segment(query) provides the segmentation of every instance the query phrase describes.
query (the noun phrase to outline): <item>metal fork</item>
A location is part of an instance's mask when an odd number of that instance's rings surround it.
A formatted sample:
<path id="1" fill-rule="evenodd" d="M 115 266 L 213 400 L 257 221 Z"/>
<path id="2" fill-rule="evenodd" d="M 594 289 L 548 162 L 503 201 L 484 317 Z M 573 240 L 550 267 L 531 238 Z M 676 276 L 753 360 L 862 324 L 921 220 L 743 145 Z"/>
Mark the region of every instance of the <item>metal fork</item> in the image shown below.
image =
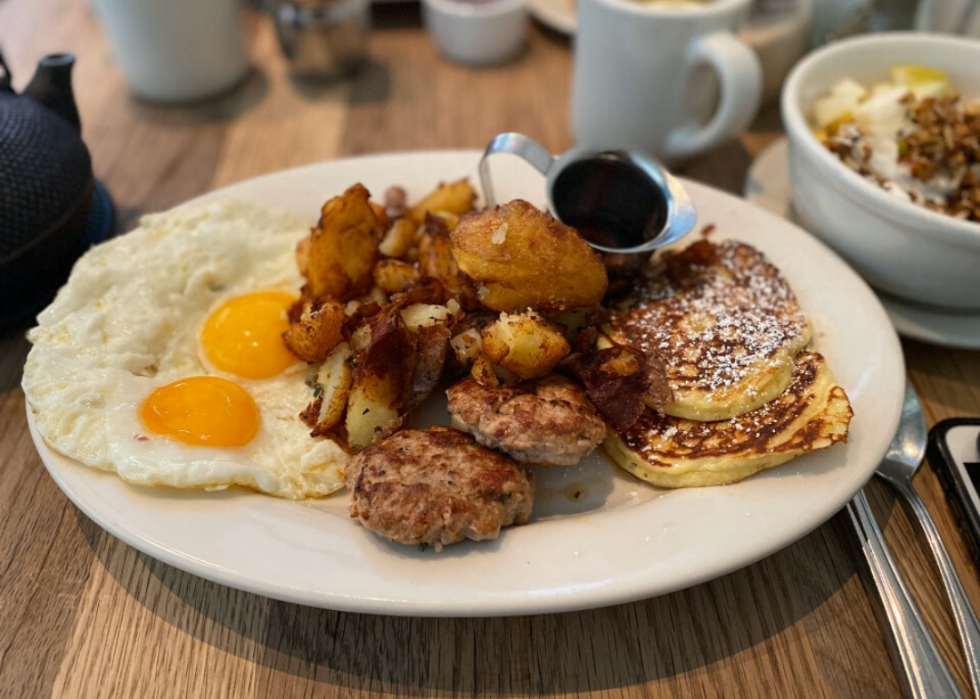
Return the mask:
<path id="1" fill-rule="evenodd" d="M 912 478 L 922 463 L 927 439 L 927 428 L 920 404 L 911 385 L 907 383 L 900 428 L 876 473 L 891 484 L 906 500 L 918 518 L 934 556 L 948 597 L 966 659 L 975 696 L 980 697 L 980 622 L 970 604 L 932 518 L 921 499 L 912 486 Z"/>

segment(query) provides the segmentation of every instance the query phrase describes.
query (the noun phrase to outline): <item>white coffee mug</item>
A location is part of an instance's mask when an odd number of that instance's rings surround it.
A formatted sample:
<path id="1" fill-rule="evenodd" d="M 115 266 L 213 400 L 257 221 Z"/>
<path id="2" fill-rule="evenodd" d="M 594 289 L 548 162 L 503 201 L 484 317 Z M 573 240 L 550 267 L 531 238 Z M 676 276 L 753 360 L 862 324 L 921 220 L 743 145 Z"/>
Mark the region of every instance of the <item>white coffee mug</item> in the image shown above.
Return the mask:
<path id="1" fill-rule="evenodd" d="M 761 67 L 754 51 L 734 34 L 752 0 L 712 0 L 696 6 L 676 6 L 632 0 L 579 0 L 578 31 L 575 47 L 575 69 L 571 111 L 572 131 L 579 146 L 643 149 L 664 161 L 676 161 L 702 153 L 747 128 L 758 111 L 763 83 Z"/>
<path id="2" fill-rule="evenodd" d="M 132 93 L 143 99 L 162 102 L 186 102 L 210 97 L 231 88 L 244 77 L 249 65 L 244 50 L 239 0 L 95 0 L 95 7 L 110 39 L 114 57 Z"/>

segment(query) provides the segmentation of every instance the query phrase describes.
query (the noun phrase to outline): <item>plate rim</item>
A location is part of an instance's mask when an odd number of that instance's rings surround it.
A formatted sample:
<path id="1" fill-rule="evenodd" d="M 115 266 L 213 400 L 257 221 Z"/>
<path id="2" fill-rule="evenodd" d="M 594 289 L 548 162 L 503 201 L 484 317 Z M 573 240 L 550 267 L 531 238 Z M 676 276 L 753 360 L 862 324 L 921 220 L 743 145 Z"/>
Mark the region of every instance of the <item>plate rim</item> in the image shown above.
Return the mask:
<path id="1" fill-rule="evenodd" d="M 507 616 L 574 611 L 630 602 L 676 591 L 716 578 L 749 565 L 802 538 L 832 517 L 872 475 L 898 423 L 905 378 L 904 361 L 898 341 L 891 326 L 885 323 L 892 336 L 887 339 L 898 352 L 893 358 L 896 386 L 890 387 L 896 398 L 890 415 L 878 415 L 876 422 L 887 430 L 887 441 L 879 436 L 874 462 L 867 464 L 853 493 L 838 493 L 838 497 L 819 508 L 819 515 L 810 515 L 806 525 L 794 528 L 792 535 L 771 537 L 767 545 L 756 547 L 751 553 L 734 557 L 726 565 L 703 568 L 665 585 L 645 580 L 639 586 L 633 578 L 639 573 L 635 570 L 628 576 L 632 583 L 624 587 L 611 586 L 588 594 L 573 593 L 541 597 L 509 598 L 503 606 L 491 596 L 488 601 L 446 607 L 439 603 L 397 599 L 377 600 L 299 589 L 285 585 L 275 585 L 242 578 L 209 561 L 188 560 L 188 556 L 162 543 L 138 537 L 79 495 L 64 474 L 57 471 L 61 459 L 73 467 L 65 473 L 83 473 L 71 459 L 51 451 L 35 431 L 30 405 L 26 404 L 31 435 L 46 467 L 60 488 L 84 513 L 108 532 L 134 548 L 177 568 L 223 585 L 279 600 L 344 611 L 387 614 L 397 616 L 470 617 Z M 290 174 L 295 177 L 322 169 L 328 170 L 354 163 L 369 164 L 403 158 L 413 161 L 423 158 L 433 158 L 440 161 L 472 158 L 472 171 L 482 151 L 466 150 L 422 150 L 368 155 L 318 162 L 239 181 L 183 203 L 179 206 L 233 195 L 234 189 L 242 185 L 255 186 Z M 733 205 L 751 206 L 739 197 L 684 179 L 685 186 L 708 191 Z M 865 283 L 820 241 L 812 240 L 860 284 Z M 797 226 L 755 206 L 756 213 L 779 222 L 780 226 Z M 126 488 L 136 488 L 124 484 L 113 474 L 91 472 L 97 478 L 107 478 Z M 877 307 L 884 319 L 884 309 Z"/>

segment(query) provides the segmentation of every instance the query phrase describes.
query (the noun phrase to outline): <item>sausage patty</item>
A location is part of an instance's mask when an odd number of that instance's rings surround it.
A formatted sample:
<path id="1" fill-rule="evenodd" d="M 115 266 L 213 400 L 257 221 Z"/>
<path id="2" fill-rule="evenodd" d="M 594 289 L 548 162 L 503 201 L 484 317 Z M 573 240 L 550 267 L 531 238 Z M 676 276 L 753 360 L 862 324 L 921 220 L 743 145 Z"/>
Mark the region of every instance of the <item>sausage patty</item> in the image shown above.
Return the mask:
<path id="1" fill-rule="evenodd" d="M 370 530 L 392 541 L 408 544 L 432 544 L 437 548 L 465 539 L 487 540 L 496 538 L 502 527 L 528 522 L 533 503 L 533 486 L 530 474 L 508 457 L 480 446 L 468 435 L 446 427 L 431 427 L 423 430 L 406 429 L 371 445 L 350 460 L 345 470 L 345 480 L 352 493 L 350 514 Z"/>
<path id="2" fill-rule="evenodd" d="M 453 427 L 472 434 L 478 443 L 504 452 L 521 462 L 548 465 L 573 465 L 590 453 L 605 437 L 607 428 L 581 387 L 565 377 L 555 374 L 534 382 L 488 389 L 470 378 L 448 388 L 448 405 Z"/>

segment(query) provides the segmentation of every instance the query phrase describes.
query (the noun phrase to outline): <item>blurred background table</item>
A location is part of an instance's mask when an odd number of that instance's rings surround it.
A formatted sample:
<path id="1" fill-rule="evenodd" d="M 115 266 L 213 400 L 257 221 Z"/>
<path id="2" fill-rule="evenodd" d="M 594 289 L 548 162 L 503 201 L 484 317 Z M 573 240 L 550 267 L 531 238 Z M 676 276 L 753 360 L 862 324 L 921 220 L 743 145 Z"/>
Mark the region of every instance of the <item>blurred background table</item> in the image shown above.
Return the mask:
<path id="1" fill-rule="evenodd" d="M 513 696 L 664 697 L 673 696 L 886 697 L 900 694 L 876 617 L 878 605 L 845 514 L 840 514 L 792 546 L 743 570 L 691 589 L 651 600 L 581 613 L 498 619 L 414 619 L 340 613 L 281 603 L 209 583 L 142 555 L 101 530 L 66 500 L 44 469 L 28 434 L 19 374 L 28 348 L 21 329 L 0 338 L 0 696 L 417 697 Z M 254 70 L 244 85 L 223 97 L 184 108 L 155 106 L 129 98 L 89 3 L 76 0 L 3 0 L 0 4 L 0 42 L 21 89 L 42 53 L 76 52 L 75 91 L 96 174 L 115 197 L 120 231 L 131 228 L 142 213 L 163 209 L 222 185 L 291 166 L 366 153 L 443 148 L 482 148 L 493 134 L 510 129 L 527 133 L 557 153 L 571 145 L 566 113 L 573 57 L 568 39 L 533 25 L 525 54 L 507 66 L 476 70 L 452 65 L 438 56 L 421 27 L 416 3 L 375 5 L 369 66 L 354 79 L 320 85 L 291 80 L 267 14 L 247 10 L 247 34 Z M 873 482 L 871 498 L 918 601 L 962 688 L 968 683 L 952 622 L 925 543 L 890 490 Z M 945 417 L 980 414 L 980 354 L 903 342 L 911 379 L 922 398 L 930 424 Z M 782 133 L 776 111 L 769 107 L 739 140 L 681 168 L 681 174 L 738 194 L 752 158 Z M 979 581 L 934 474 L 925 468 L 916 483 L 944 536 L 971 600 L 980 605 Z"/>

